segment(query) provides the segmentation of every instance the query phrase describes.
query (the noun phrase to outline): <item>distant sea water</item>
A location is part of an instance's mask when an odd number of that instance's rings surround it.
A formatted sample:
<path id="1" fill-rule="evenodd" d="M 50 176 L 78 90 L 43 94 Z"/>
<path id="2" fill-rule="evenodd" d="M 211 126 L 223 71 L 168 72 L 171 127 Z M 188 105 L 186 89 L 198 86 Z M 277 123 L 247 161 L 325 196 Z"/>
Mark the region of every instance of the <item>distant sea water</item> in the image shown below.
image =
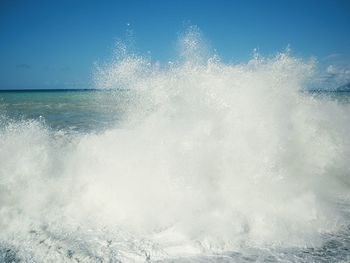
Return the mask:
<path id="1" fill-rule="evenodd" d="M 49 128 L 58 131 L 68 131 L 81 133 L 100 132 L 112 127 L 117 126 L 125 114 L 125 103 L 129 103 L 133 92 L 128 90 L 116 90 L 80 89 L 43 90 L 38 89 L 34 90 L 0 90 L 0 113 L 9 120 L 18 121 L 34 120 L 43 123 Z M 350 104 L 350 92 L 325 92 L 318 91 L 305 93 L 308 95 L 321 100 L 331 100 L 341 104 Z"/>
<path id="2" fill-rule="evenodd" d="M 0 110 L 2 114 L 12 120 L 22 121 L 27 120 L 36 120 L 44 123 L 49 127 L 55 130 L 67 130 L 81 132 L 99 131 L 105 129 L 118 122 L 118 119 L 122 118 L 123 110 L 114 98 L 116 97 L 116 93 L 111 91 L 85 90 L 63 90 L 51 90 L 11 91 L 0 91 Z"/>
<path id="3" fill-rule="evenodd" d="M 215 55 L 207 55 L 201 48 L 201 42 L 197 31 L 189 30 L 180 43 L 181 51 L 178 60 L 163 66 L 143 57 L 127 53 L 124 48 L 108 63 L 96 68 L 94 79 L 98 90 L 29 91 L 0 92 L 0 262 L 251 262 L 350 262 L 350 95 L 345 92 L 302 92 L 311 87 L 323 87 L 314 61 L 305 61 L 282 52 L 269 59 L 256 55 L 245 64 L 226 64 Z"/>

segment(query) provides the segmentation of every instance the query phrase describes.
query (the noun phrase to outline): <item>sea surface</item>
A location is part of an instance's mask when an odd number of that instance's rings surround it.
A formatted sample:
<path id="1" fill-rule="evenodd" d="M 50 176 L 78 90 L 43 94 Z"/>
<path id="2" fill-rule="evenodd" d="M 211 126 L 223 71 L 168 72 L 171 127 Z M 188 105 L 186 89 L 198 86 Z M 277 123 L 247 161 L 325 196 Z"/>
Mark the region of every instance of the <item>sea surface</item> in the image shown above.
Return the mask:
<path id="1" fill-rule="evenodd" d="M 47 127 L 53 130 L 59 131 L 83 133 L 100 132 L 112 127 L 116 127 L 125 116 L 125 104 L 133 100 L 135 93 L 129 90 L 102 90 L 94 89 L 42 90 L 38 89 L 36 90 L 17 90 L 13 91 L 9 90 L 0 90 L 0 113 L 9 121 L 29 121 L 33 120 L 41 122 Z M 350 104 L 350 92 L 305 92 L 306 95 L 320 100 L 329 100 L 334 101 L 340 104 Z"/>
<path id="2" fill-rule="evenodd" d="M 1 118 L 0 143 L 1 166 L 0 171 L 0 226 L 0 262 L 348 262 L 350 258 L 350 207 L 347 197 L 325 201 L 327 193 L 323 192 L 319 200 L 311 194 L 304 195 L 301 182 L 295 190 L 291 186 L 292 195 L 276 194 L 290 206 L 287 210 L 269 205 L 284 206 L 284 201 L 272 200 L 252 205 L 251 199 L 262 195 L 245 193 L 234 187 L 229 191 L 239 191 L 238 196 L 250 195 L 239 200 L 234 196 L 221 194 L 214 199 L 200 197 L 204 194 L 210 196 L 218 190 L 216 174 L 222 175 L 217 166 L 201 170 L 197 165 L 206 166 L 220 154 L 214 146 L 201 148 L 190 155 L 209 155 L 209 159 L 181 161 L 187 176 L 200 170 L 203 176 L 211 177 L 207 185 L 200 185 L 202 180 L 197 178 L 180 183 L 187 198 L 182 199 L 175 192 L 183 190 L 169 186 L 168 178 L 160 178 L 149 172 L 153 170 L 157 173 L 172 173 L 170 165 L 178 165 L 170 156 L 174 154 L 181 156 L 181 152 L 160 152 L 154 144 L 166 144 L 167 136 L 154 139 L 152 133 L 152 123 L 140 133 L 135 131 L 137 123 L 122 129 L 127 116 L 125 105 L 135 104 L 135 93 L 125 90 L 73 90 L 46 91 L 0 91 Z M 313 103 L 332 103 L 333 107 L 346 107 L 344 113 L 349 114 L 350 94 L 345 92 L 304 93 L 299 96 L 312 99 Z M 262 182 L 262 188 L 270 187 L 274 192 L 283 179 L 275 179 L 267 185 Z M 246 189 L 244 178 L 239 181 L 224 182 L 238 185 Z M 187 130 L 188 144 L 197 141 L 196 137 L 191 138 L 191 131 Z M 340 187 L 329 179 L 327 187 Z M 177 167 L 179 176 L 184 176 L 181 167 Z M 225 202 L 233 202 L 234 206 L 227 208 Z M 184 209 L 185 213 L 180 216 L 176 211 Z M 297 180 L 311 180 L 301 175 Z M 215 161 L 215 165 L 231 165 Z M 336 175 L 336 166 L 329 176 Z M 199 129 L 209 129 L 204 124 Z M 264 219 L 264 209 L 269 211 Z M 250 231 L 262 231 L 258 233 L 249 234 Z M 204 188 L 204 193 L 195 188 Z M 173 146 L 174 151 L 179 151 L 178 147 Z M 248 160 L 253 166 L 255 160 Z M 266 200 L 277 197 L 271 195 Z M 190 204 L 181 202 L 187 199 Z M 173 209 L 164 206 L 174 205 Z M 290 204 L 289 198 L 295 200 Z M 169 126 L 176 130 L 180 128 Z"/>
<path id="3" fill-rule="evenodd" d="M 12 120 L 22 121 L 27 120 L 37 120 L 44 123 L 52 129 L 59 130 L 83 132 L 100 131 L 116 124 L 122 118 L 123 112 L 118 101 L 125 91 L 120 91 L 117 98 L 116 92 L 111 91 L 85 90 L 43 90 L 36 90 L 32 91 L 0 91 L 0 110 L 2 114 Z"/>

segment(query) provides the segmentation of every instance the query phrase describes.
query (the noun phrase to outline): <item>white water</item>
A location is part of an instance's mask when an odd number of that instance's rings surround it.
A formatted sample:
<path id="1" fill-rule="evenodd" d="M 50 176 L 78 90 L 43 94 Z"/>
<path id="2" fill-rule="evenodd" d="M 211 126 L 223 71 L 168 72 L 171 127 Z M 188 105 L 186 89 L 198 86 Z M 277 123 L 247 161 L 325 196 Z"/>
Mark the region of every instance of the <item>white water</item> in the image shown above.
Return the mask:
<path id="1" fill-rule="evenodd" d="M 38 121 L 16 121 L 2 126 L 0 134 L 0 246 L 9 249 L 6 254 L 30 262 L 62 262 L 78 260 L 82 262 L 117 261 L 129 262 L 205 255 L 230 251 L 241 252 L 249 249 L 321 247 L 323 235 L 339 233 L 350 222 L 339 207 L 338 202 L 348 203 L 350 184 L 348 161 L 350 157 L 350 106 L 329 100 L 318 99 L 301 92 L 315 80 L 316 63 L 295 58 L 287 52 L 268 59 L 256 56 L 247 63 L 238 65 L 224 64 L 218 58 L 203 51 L 199 33 L 194 27 L 183 36 L 179 61 L 161 66 L 142 57 L 119 52 L 113 61 L 97 70 L 96 81 L 100 87 L 112 89 L 128 88 L 132 97 L 124 104 L 127 117 L 123 123 L 102 133 L 73 135 L 51 130 Z"/>

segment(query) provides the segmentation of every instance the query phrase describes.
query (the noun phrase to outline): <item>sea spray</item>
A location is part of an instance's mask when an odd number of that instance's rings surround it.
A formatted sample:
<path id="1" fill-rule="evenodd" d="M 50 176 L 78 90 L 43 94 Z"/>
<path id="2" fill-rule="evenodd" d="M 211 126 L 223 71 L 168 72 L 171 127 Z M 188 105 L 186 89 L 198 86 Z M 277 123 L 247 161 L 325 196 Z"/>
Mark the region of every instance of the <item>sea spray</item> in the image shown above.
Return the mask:
<path id="1" fill-rule="evenodd" d="M 316 62 L 295 58 L 288 51 L 269 58 L 256 55 L 246 64 L 225 64 L 202 48 L 201 35 L 197 28 L 190 28 L 180 41 L 181 52 L 179 60 L 163 66 L 148 59 L 125 51 L 97 69 L 95 79 L 101 89 L 115 90 L 116 102 L 122 103 L 125 116 L 115 127 L 99 133 L 72 134 L 53 130 L 38 120 L 5 123 L 0 132 L 0 198 L 0 237 L 10 256 L 14 254 L 23 260 L 43 262 L 76 260 L 94 262 L 105 260 L 139 261 L 234 251 L 241 252 L 248 249 L 312 247 L 322 246 L 322 236 L 338 233 L 349 223 L 339 206 L 340 201 L 348 204 L 350 143 L 350 106 L 329 100 L 317 99 L 303 92 L 315 79 Z"/>

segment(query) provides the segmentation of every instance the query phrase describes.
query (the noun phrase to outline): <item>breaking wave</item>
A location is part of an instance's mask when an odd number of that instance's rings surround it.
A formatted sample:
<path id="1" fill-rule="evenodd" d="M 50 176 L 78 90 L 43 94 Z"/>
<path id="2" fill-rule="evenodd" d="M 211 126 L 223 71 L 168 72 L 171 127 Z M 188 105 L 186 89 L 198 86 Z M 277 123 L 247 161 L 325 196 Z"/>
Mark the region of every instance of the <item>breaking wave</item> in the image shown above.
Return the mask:
<path id="1" fill-rule="evenodd" d="M 113 128 L 97 133 L 71 134 L 62 130 L 52 130 L 42 122 L 34 120 L 26 121 L 2 120 L 0 134 L 0 261 L 51 262 L 63 261 L 96 262 L 133 262 L 213 255 L 222 255 L 228 252 L 243 253 L 248 250 L 315 248 L 324 246 L 324 236 L 340 234 L 348 226 L 349 216 L 345 213 L 349 203 L 350 116 L 349 105 L 313 96 L 302 91 L 314 82 L 317 63 L 293 57 L 288 51 L 267 59 L 256 54 L 248 63 L 230 64 L 221 62 L 218 56 L 208 53 L 204 47 L 199 30 L 192 26 L 180 41 L 180 54 L 177 61 L 164 65 L 128 52 L 121 47 L 112 61 L 97 68 L 95 77 L 98 87 L 115 90 L 113 94 L 117 99 L 121 89 L 128 93 L 117 103 L 124 103 L 125 118 Z"/>

